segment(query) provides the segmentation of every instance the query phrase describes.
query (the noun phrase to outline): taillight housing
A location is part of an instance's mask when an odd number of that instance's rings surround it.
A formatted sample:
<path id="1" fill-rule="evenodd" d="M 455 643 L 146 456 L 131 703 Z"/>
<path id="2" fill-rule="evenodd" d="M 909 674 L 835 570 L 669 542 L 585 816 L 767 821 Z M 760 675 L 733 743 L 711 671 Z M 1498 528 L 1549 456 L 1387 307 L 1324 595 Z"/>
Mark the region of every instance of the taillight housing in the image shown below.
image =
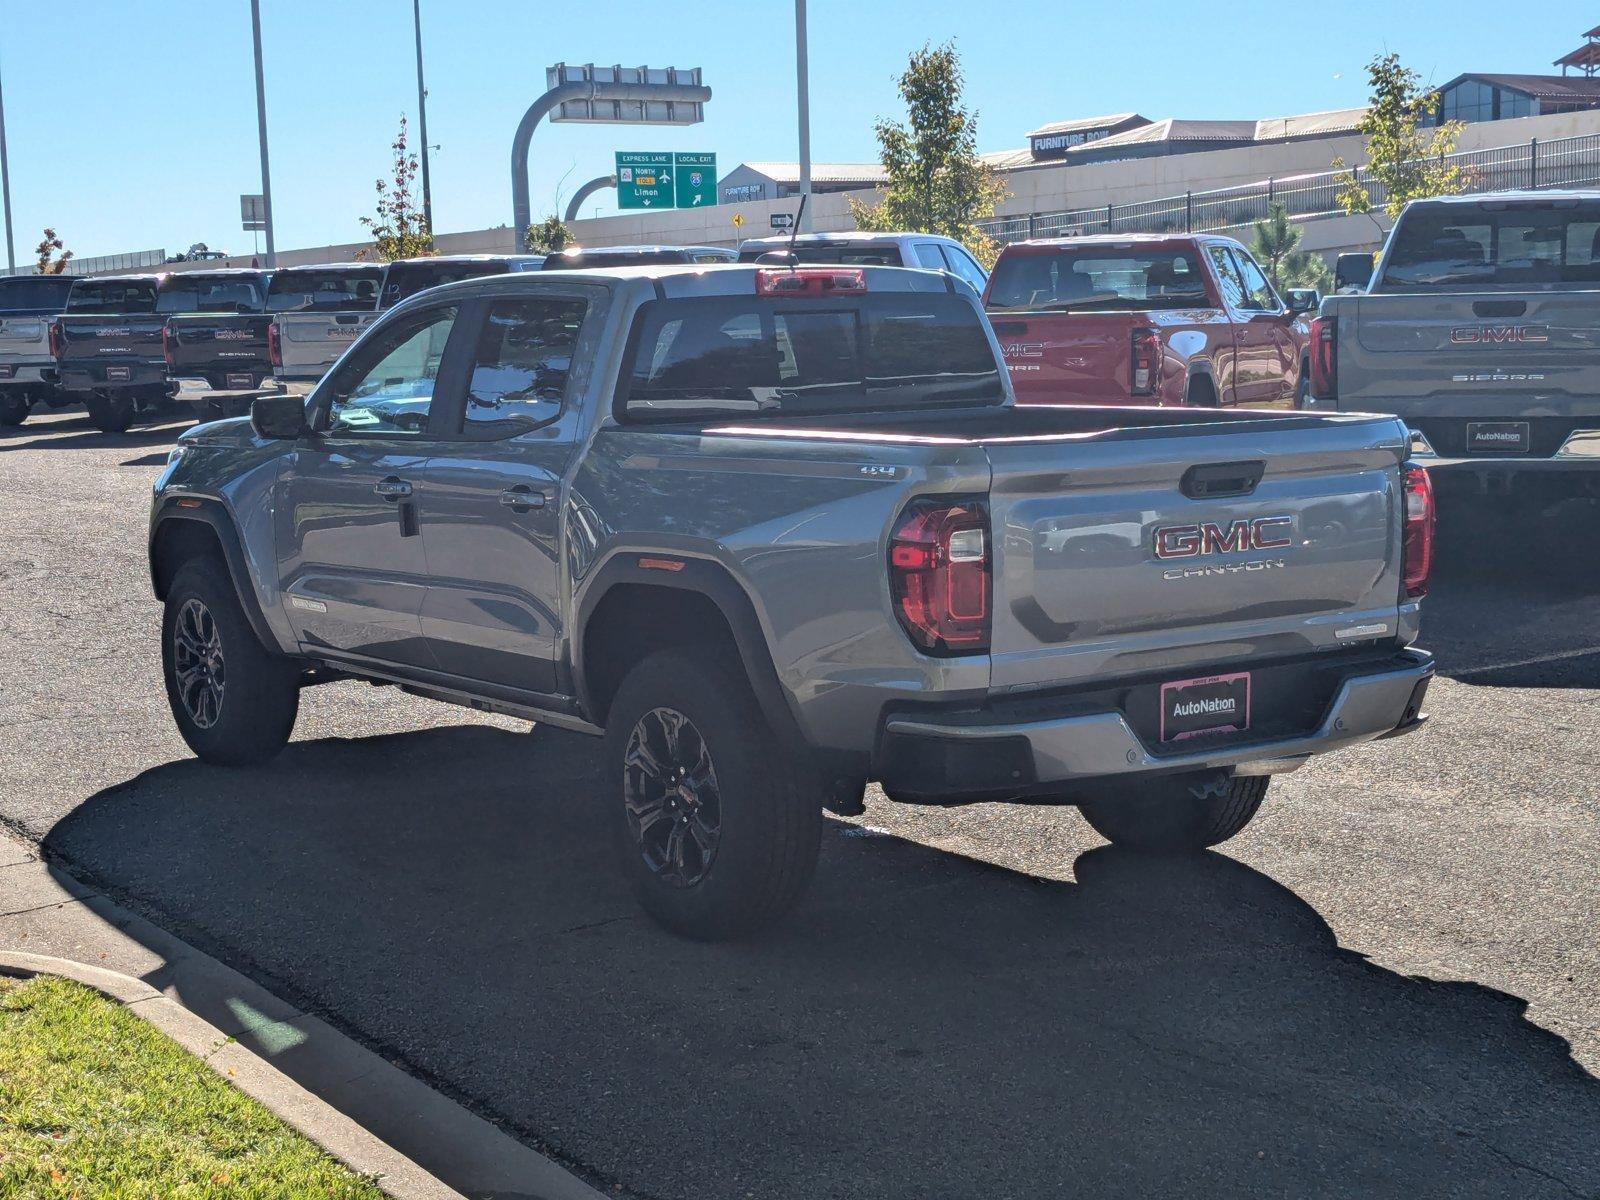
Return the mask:
<path id="1" fill-rule="evenodd" d="M 860 269 L 838 268 L 769 268 L 756 271 L 756 293 L 763 297 L 800 296 L 815 297 L 865 294 L 867 290 L 864 272 Z"/>
<path id="2" fill-rule="evenodd" d="M 1149 328 L 1137 328 L 1132 331 L 1131 344 L 1131 394 L 1137 396 L 1153 396 L 1159 391 L 1162 347 L 1156 330 Z"/>
<path id="3" fill-rule="evenodd" d="M 1406 598 L 1420 598 L 1428 592 L 1434 550 L 1436 511 L 1431 481 L 1426 469 L 1407 463 L 1403 470 L 1403 527 L 1402 550 L 1403 587 Z"/>
<path id="4" fill-rule="evenodd" d="M 62 323 L 58 320 L 51 322 L 48 328 L 48 339 L 49 351 L 52 358 L 60 359 L 64 338 Z"/>
<path id="5" fill-rule="evenodd" d="M 1337 316 L 1318 316 L 1311 321 L 1309 330 L 1310 382 L 1311 395 L 1319 399 L 1337 399 Z"/>
<path id="6" fill-rule="evenodd" d="M 267 325 L 267 345 L 269 361 L 274 370 L 283 366 L 280 328 L 275 321 Z"/>
<path id="7" fill-rule="evenodd" d="M 899 622 L 920 650 L 935 655 L 986 653 L 990 643 L 991 560 L 988 509 L 982 500 L 940 498 L 914 500 L 900 516 L 889 542 L 889 569 L 892 599 Z"/>
<path id="8" fill-rule="evenodd" d="M 174 365 L 174 337 L 170 326 L 163 324 L 161 332 L 162 349 L 164 361 L 169 369 Z"/>

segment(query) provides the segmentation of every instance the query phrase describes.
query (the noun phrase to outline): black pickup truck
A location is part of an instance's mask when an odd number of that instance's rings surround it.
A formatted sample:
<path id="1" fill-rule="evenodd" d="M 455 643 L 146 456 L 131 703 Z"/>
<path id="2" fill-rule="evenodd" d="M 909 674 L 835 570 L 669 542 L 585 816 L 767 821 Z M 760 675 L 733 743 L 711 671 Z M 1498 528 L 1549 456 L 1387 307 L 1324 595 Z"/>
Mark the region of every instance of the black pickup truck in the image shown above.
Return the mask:
<path id="1" fill-rule="evenodd" d="M 202 418 L 242 414 L 262 384 L 273 377 L 268 331 L 273 319 L 267 310 L 268 272 L 248 269 L 218 269 L 167 274 L 158 290 L 156 311 L 166 316 L 163 344 L 167 373 L 177 400 L 194 405 Z"/>
<path id="2" fill-rule="evenodd" d="M 51 349 L 56 359 L 62 392 L 84 403 L 94 427 L 106 432 L 124 432 L 137 418 L 154 414 L 167 402 L 170 392 L 162 341 L 166 316 L 157 311 L 158 290 L 166 276 L 151 274 L 79 279 L 73 286 L 64 312 L 51 327 Z"/>

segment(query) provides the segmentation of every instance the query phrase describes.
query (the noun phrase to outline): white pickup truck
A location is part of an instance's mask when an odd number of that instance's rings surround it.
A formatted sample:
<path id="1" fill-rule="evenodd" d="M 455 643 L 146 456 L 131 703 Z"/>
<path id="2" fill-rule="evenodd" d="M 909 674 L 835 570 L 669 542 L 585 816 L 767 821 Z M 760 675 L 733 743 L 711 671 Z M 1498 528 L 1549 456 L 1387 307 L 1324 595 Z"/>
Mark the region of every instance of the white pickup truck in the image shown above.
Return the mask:
<path id="1" fill-rule="evenodd" d="M 0 426 L 14 426 L 23 423 L 37 402 L 59 407 L 69 403 L 71 398 L 61 391 L 50 331 L 51 322 L 64 310 L 75 277 L 62 275 L 31 275 L 0 278 Z"/>

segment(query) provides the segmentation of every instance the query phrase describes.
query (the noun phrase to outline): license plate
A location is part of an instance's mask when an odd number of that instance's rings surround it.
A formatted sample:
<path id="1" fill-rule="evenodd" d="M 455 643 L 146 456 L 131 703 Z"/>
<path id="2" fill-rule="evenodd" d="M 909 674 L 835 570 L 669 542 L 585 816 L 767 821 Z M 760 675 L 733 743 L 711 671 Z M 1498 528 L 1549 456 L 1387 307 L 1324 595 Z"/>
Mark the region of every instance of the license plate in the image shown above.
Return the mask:
<path id="1" fill-rule="evenodd" d="M 254 386 L 252 377 L 249 373 L 239 374 L 226 374 L 226 387 L 233 390 L 248 389 Z"/>
<path id="2" fill-rule="evenodd" d="M 1166 742 L 1176 741 L 1199 734 L 1226 730 L 1243 731 L 1249 728 L 1250 716 L 1251 679 L 1249 671 L 1176 681 L 1162 685 L 1160 693 L 1160 741 Z"/>
<path id="3" fill-rule="evenodd" d="M 107 366 L 105 370 L 105 377 L 108 382 L 124 382 L 131 381 L 132 368 L 124 366 Z"/>
<path id="4" fill-rule="evenodd" d="M 1467 426 L 1467 444 L 1469 451 L 1476 453 L 1527 453 L 1530 448 L 1530 424 L 1526 422 L 1470 422 Z"/>

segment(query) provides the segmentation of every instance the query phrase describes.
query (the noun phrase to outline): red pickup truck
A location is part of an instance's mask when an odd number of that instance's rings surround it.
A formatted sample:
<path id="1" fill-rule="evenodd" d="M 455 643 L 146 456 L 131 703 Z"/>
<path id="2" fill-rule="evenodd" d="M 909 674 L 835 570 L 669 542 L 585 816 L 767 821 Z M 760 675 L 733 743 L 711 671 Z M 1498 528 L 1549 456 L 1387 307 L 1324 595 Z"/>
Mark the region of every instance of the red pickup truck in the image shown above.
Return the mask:
<path id="1" fill-rule="evenodd" d="M 1301 406 L 1309 392 L 1307 312 L 1315 305 L 1315 293 L 1291 292 L 1291 304 L 1280 298 L 1248 251 L 1234 239 L 1217 236 L 1159 235 L 1101 236 L 1032 240 L 1008 245 L 999 256 L 983 297 L 1020 403 Z"/>

